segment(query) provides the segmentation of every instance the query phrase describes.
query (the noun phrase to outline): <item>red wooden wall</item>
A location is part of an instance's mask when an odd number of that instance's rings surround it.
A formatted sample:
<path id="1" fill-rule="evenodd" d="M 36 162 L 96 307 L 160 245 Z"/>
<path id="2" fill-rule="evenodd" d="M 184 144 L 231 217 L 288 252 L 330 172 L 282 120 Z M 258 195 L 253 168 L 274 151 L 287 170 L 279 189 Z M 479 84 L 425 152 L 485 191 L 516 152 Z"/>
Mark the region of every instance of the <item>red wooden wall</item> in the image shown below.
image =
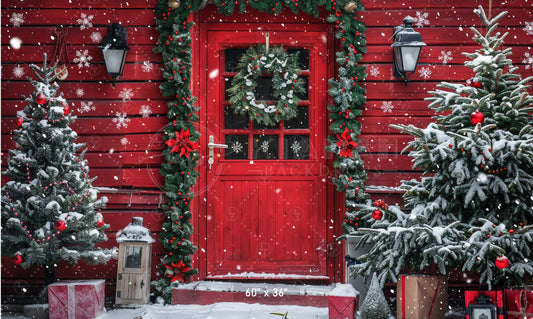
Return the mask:
<path id="1" fill-rule="evenodd" d="M 100 0 L 85 1 L 51 0 L 32 1 L 22 0 L 5 0 L 1 2 L 2 34 L 1 131 L 2 165 L 4 165 L 7 150 L 15 147 L 10 135 L 15 126 L 16 112 L 25 106 L 21 94 L 29 94 L 34 90 L 24 76 L 33 76 L 28 63 L 42 63 L 44 51 L 50 59 L 56 46 L 52 31 L 53 27 L 62 26 L 68 29 L 67 48 L 71 64 L 68 78 L 59 84 L 78 119 L 73 128 L 78 132 L 80 141 L 87 143 L 90 175 L 99 177 L 93 185 L 108 188 L 102 194 L 110 199 L 104 212 L 105 221 L 111 225 L 105 246 L 115 246 L 115 232 L 127 225 L 133 216 L 142 216 L 146 227 L 153 230 L 156 238 L 164 216 L 160 209 L 163 179 L 158 172 L 161 161 L 162 140 L 159 134 L 166 123 L 166 101 L 161 97 L 159 86 L 161 79 L 159 55 L 153 53 L 152 49 L 157 39 L 154 10 L 157 0 L 134 0 L 122 1 Z M 360 120 L 363 124 L 361 139 L 369 151 L 363 155 L 369 178 L 368 185 L 393 187 L 398 185 L 400 180 L 417 176 L 412 170 L 410 158 L 399 153 L 410 138 L 388 127 L 392 123 L 409 123 L 424 125 L 431 121 L 431 114 L 426 107 L 425 97 L 441 80 L 463 82 L 473 76 L 470 70 L 462 65 L 465 59 L 461 52 L 471 52 L 476 49 L 469 26 L 481 24 L 472 11 L 479 5 L 488 6 L 489 0 L 464 1 L 460 0 L 362 0 L 367 10 L 360 14 L 367 26 L 368 52 L 363 59 L 369 75 L 366 82 L 368 104 Z M 416 28 L 428 45 L 423 49 L 419 67 L 407 86 L 399 79 L 392 77 L 392 52 L 390 47 L 393 26 L 401 24 L 406 15 L 421 18 L 421 27 Z M 508 0 L 503 7 L 500 1 L 494 1 L 493 16 L 503 10 L 511 11 L 501 22 L 501 31 L 510 32 L 506 44 L 513 47 L 513 59 L 523 76 L 533 74 L 533 65 L 524 63 L 527 54 L 532 55 L 532 31 L 527 32 L 526 22 L 533 23 L 533 11 L 528 0 Z M 127 27 L 129 51 L 123 77 L 118 80 L 115 89 L 111 86 L 98 45 L 101 41 L 93 41 L 91 36 L 95 31 L 107 36 L 107 26 L 116 21 Z M 42 277 L 40 268 L 24 270 L 2 257 L 2 294 L 24 294 L 34 292 Z M 61 265 L 56 269 L 60 279 L 86 278 L 108 278 L 108 295 L 113 295 L 116 272 L 116 263 L 97 266 L 77 266 Z M 399 192 L 375 190 L 375 196 L 388 198 L 392 201 L 401 201 Z M 89 67 L 79 67 L 73 60 L 86 50 L 91 59 Z M 157 241 L 154 245 L 153 265 L 157 264 L 164 251 Z M 91 17 L 91 26 L 82 29 L 78 21 L 83 15 Z M 18 50 L 10 46 L 10 40 L 15 37 L 22 39 L 22 45 Z M 119 126 L 118 115 L 125 115 L 129 121 Z M 152 111 L 145 117 L 139 112 L 146 106 Z M 14 14 L 22 14 L 22 19 L 13 20 Z M 443 52 L 451 58 L 443 62 Z M 417 71 L 426 69 L 426 77 Z M 153 67 L 152 72 L 145 72 L 148 67 Z M 125 92 L 131 99 L 123 99 Z M 20 67 L 25 73 L 20 78 Z"/>

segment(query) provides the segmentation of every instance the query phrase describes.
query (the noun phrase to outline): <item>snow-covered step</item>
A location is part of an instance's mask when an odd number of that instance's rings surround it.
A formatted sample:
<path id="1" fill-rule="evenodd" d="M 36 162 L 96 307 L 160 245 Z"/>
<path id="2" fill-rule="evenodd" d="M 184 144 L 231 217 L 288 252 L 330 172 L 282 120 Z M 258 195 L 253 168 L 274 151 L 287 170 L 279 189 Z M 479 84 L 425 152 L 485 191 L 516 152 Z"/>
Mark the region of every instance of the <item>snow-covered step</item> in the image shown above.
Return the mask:
<path id="1" fill-rule="evenodd" d="M 302 285 L 262 283 L 225 282 L 219 281 L 200 281 L 186 284 L 173 289 L 172 294 L 172 304 L 196 304 L 203 305 L 212 304 L 218 302 L 235 302 L 254 303 L 278 305 L 294 305 L 320 307 L 328 307 L 328 300 L 327 296 L 336 286 L 335 284 L 327 285 Z"/>

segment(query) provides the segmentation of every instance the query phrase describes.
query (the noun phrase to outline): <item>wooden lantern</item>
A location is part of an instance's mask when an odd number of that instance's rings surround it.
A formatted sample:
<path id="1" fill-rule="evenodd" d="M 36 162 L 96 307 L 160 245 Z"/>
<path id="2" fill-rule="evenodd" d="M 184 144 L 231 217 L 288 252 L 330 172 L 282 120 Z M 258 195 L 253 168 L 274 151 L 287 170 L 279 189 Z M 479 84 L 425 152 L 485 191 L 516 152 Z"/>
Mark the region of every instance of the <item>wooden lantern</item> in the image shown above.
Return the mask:
<path id="1" fill-rule="evenodd" d="M 144 304 L 148 303 L 150 294 L 152 244 L 155 240 L 151 236 L 150 231 L 146 228 L 142 226 L 143 219 L 140 217 L 133 217 L 130 224 L 117 234 L 117 241 L 119 244 L 119 254 L 117 274 L 116 299 L 115 304 Z"/>

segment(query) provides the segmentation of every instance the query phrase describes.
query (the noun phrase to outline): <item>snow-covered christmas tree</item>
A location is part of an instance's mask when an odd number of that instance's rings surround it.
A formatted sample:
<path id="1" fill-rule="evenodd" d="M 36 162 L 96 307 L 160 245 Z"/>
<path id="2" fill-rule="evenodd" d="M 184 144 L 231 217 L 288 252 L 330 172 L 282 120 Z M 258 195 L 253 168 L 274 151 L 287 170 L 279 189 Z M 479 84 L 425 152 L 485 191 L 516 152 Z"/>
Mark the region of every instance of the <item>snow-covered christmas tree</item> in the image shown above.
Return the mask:
<path id="1" fill-rule="evenodd" d="M 13 256 L 14 263 L 26 268 L 35 265 L 43 267 L 45 275 L 45 286 L 55 281 L 55 268 L 61 260 L 76 264 L 80 258 L 91 264 L 104 263 L 116 256 L 116 250 L 98 248 L 94 245 L 107 239 L 104 230 L 110 226 L 104 223 L 102 214 L 96 210 L 105 207 L 106 197 L 98 198 L 97 191 L 92 185 L 88 164 L 84 157 L 85 151 L 78 152 L 85 144 L 75 143 L 78 134 L 69 127 L 77 118 L 70 113 L 70 108 L 62 93 L 58 93 L 59 87 L 56 81 L 55 66 L 48 65 L 45 54 L 43 67 L 30 65 L 38 79 L 29 79 L 35 89 L 31 96 L 25 97 L 26 107 L 17 114 L 17 127 L 13 137 L 17 147 L 11 151 L 7 161 L 8 168 L 2 173 L 11 178 L 2 188 L 2 208 L 1 213 L 2 237 L 2 255 Z"/>
<path id="2" fill-rule="evenodd" d="M 496 32 L 498 20 L 505 16 L 504 12 L 489 20 L 481 7 L 475 10 L 485 26 L 484 32 L 472 28 L 480 48 L 473 53 L 464 53 L 468 59 L 465 65 L 473 70 L 473 78 L 465 84 L 442 82 L 431 94 L 429 107 L 437 112 L 437 123 L 431 123 L 425 129 L 410 125 L 393 125 L 397 128 L 416 137 L 406 148 L 414 161 L 414 167 L 422 170 L 424 174 L 420 180 L 403 181 L 407 213 L 399 210 L 388 211 L 370 227 L 356 232 L 375 244 L 370 253 L 361 258 L 362 263 L 352 268 L 353 274 L 369 276 L 373 272 L 378 272 L 382 284 L 389 280 L 396 281 L 397 275 L 405 271 L 423 271 L 434 266 L 445 276 L 452 268 L 480 274 L 480 281 L 490 287 L 525 283 L 533 274 L 533 224 L 533 97 L 526 92 L 533 77 L 522 79 L 509 58 L 512 49 L 502 46 L 507 35 Z"/>

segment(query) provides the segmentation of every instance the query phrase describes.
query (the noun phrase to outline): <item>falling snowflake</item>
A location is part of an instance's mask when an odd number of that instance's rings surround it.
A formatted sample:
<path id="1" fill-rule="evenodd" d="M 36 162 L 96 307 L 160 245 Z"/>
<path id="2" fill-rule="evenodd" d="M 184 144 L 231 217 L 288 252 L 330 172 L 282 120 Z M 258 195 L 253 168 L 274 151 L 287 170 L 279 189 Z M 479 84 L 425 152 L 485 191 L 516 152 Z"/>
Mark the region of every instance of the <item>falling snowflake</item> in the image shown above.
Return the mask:
<path id="1" fill-rule="evenodd" d="M 18 27 L 23 23 L 25 22 L 24 18 L 22 13 L 13 13 L 10 19 L 10 22 L 14 25 L 12 26 Z"/>
<path id="2" fill-rule="evenodd" d="M 125 113 L 117 113 L 115 118 L 112 121 L 116 123 L 116 127 L 119 128 L 123 127 L 125 128 L 127 127 L 129 122 L 130 122 L 130 119 L 127 118 L 127 114 Z"/>
<path id="3" fill-rule="evenodd" d="M 269 141 L 265 140 L 261 143 L 260 148 L 264 153 L 267 153 L 269 149 L 270 144 Z"/>
<path id="4" fill-rule="evenodd" d="M 94 33 L 93 31 L 90 37 L 91 41 L 94 43 L 100 43 L 102 40 L 102 34 L 99 32 L 95 31 Z"/>
<path id="5" fill-rule="evenodd" d="M 531 22 L 525 22 L 525 24 L 524 31 L 525 31 L 527 35 L 533 35 L 533 21 Z"/>
<path id="6" fill-rule="evenodd" d="M 92 101 L 87 102 L 83 102 L 83 101 L 79 104 L 81 104 L 80 108 L 77 110 L 81 113 L 83 113 L 88 112 L 92 110 L 93 111 L 95 110 L 95 106 L 94 106 Z"/>
<path id="7" fill-rule="evenodd" d="M 149 117 L 150 113 L 151 115 L 152 113 L 151 109 L 149 105 L 141 105 L 141 110 L 140 108 L 139 114 L 141 114 L 143 118 L 145 118 Z"/>
<path id="8" fill-rule="evenodd" d="M 127 138 L 125 137 L 123 137 L 120 141 L 121 145 L 127 145 L 129 142 Z"/>
<path id="9" fill-rule="evenodd" d="M 452 53 L 451 51 L 446 51 L 442 50 L 441 53 L 441 55 L 437 58 L 443 62 L 443 64 L 447 64 L 449 61 L 453 60 Z"/>
<path id="10" fill-rule="evenodd" d="M 83 97 L 85 93 L 84 89 L 82 88 L 77 88 L 75 92 L 75 94 L 79 97 Z"/>
<path id="11" fill-rule="evenodd" d="M 91 66 L 90 65 L 89 61 L 90 61 L 94 58 L 88 54 L 88 50 L 84 50 L 83 53 L 81 50 L 77 50 L 76 53 L 76 58 L 73 59 L 73 62 L 78 63 L 78 68 L 87 67 Z"/>
<path id="12" fill-rule="evenodd" d="M 78 19 L 76 20 L 79 25 L 80 23 L 80 29 L 83 30 L 86 28 L 88 28 L 93 27 L 92 20 L 95 17 L 92 15 L 87 16 L 85 13 L 81 13 L 80 19 Z"/>
<path id="13" fill-rule="evenodd" d="M 123 102 L 125 102 L 127 100 L 131 100 L 134 94 L 133 95 L 132 89 L 123 88 L 121 92 L 119 93 L 119 97 L 122 98 Z"/>
<path id="14" fill-rule="evenodd" d="M 231 149 L 237 154 L 238 154 L 243 151 L 243 146 L 239 141 L 235 141 L 231 146 Z"/>
<path id="15" fill-rule="evenodd" d="M 391 113 L 394 108 L 394 107 L 391 101 L 384 101 L 380 109 L 382 109 L 384 113 L 388 112 Z"/>
<path id="16" fill-rule="evenodd" d="M 425 79 L 429 79 L 432 73 L 429 67 L 423 67 L 418 71 L 421 77 Z"/>
<path id="17" fill-rule="evenodd" d="M 423 27 L 424 23 L 426 25 L 429 25 L 429 20 L 427 20 L 429 13 L 425 12 L 426 13 L 422 13 L 418 11 L 416 12 L 416 16 L 414 19 L 415 25 L 419 27 Z"/>
<path id="18" fill-rule="evenodd" d="M 296 157 L 300 157 L 300 153 L 299 153 L 302 148 L 302 147 L 299 142 L 295 140 L 291 145 L 290 147 L 293 152 L 294 153 Z"/>
<path id="19" fill-rule="evenodd" d="M 522 60 L 522 63 L 526 64 L 525 67 L 525 69 L 533 68 L 533 57 L 529 52 L 525 52 L 524 55 L 524 60 Z"/>
<path id="20" fill-rule="evenodd" d="M 144 61 L 142 67 L 143 72 L 149 73 L 153 71 L 154 67 L 152 63 L 148 61 Z"/>
<path id="21" fill-rule="evenodd" d="M 379 68 L 377 66 L 374 66 L 370 67 L 369 73 L 373 76 L 378 76 L 380 73 Z"/>
<path id="22" fill-rule="evenodd" d="M 17 66 L 13 68 L 13 75 L 17 78 L 22 78 L 25 74 L 24 68 L 23 68 L 19 65 L 17 65 Z"/>

